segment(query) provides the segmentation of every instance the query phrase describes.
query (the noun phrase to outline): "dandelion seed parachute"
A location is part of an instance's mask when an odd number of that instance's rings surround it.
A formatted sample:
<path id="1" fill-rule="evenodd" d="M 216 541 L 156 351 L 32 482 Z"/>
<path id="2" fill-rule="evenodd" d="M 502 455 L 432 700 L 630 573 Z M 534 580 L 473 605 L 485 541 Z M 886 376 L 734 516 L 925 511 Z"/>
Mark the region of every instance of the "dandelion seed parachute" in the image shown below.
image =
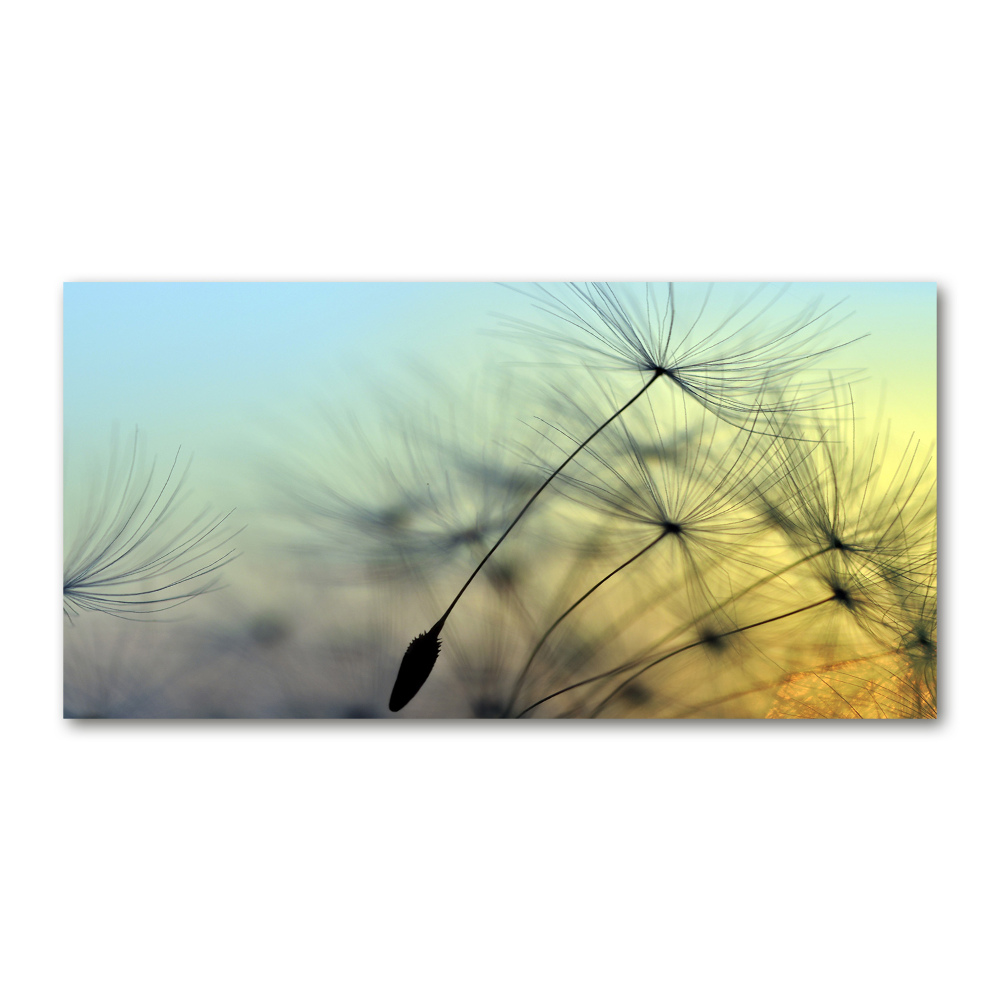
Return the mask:
<path id="1" fill-rule="evenodd" d="M 492 398 L 517 399 L 505 384 L 502 393 L 488 392 L 482 384 L 441 386 L 439 378 L 433 390 L 452 404 L 444 414 L 427 412 L 417 401 L 386 400 L 378 409 L 378 416 L 363 429 L 355 422 L 329 419 L 309 432 L 315 437 L 302 461 L 278 460 L 275 478 L 281 483 L 280 509 L 292 514 L 310 530 L 309 555 L 333 553 L 350 566 L 351 580 L 360 572 L 378 581 L 423 579 L 429 572 L 464 565 L 473 555 L 477 560 L 513 517 L 541 479 L 534 469 L 522 468 L 511 456 L 523 427 L 512 423 L 511 411 L 498 412 L 488 404 Z M 325 456 L 317 465 L 316 454 Z"/>
<path id="2" fill-rule="evenodd" d="M 549 319 L 537 322 L 509 317 L 501 323 L 501 334 L 531 337 L 535 343 L 570 352 L 575 360 L 588 359 L 593 367 L 660 375 L 706 408 L 732 422 L 740 423 L 759 408 L 762 387 L 784 390 L 793 384 L 797 390 L 794 403 L 785 402 L 785 413 L 828 407 L 831 376 L 802 377 L 828 354 L 858 339 L 831 341 L 830 333 L 850 316 L 840 311 L 841 302 L 824 309 L 817 300 L 781 315 L 777 307 L 790 286 L 774 289 L 761 285 L 731 306 L 713 306 L 714 287 L 709 285 L 701 297 L 669 282 L 665 301 L 656 284 L 646 284 L 641 292 L 624 284 L 596 283 L 568 283 L 554 289 L 537 283 L 532 290 L 510 286 L 530 299 Z M 837 381 L 842 381 L 852 373 L 844 373 Z"/>
<path id="3" fill-rule="evenodd" d="M 755 486 L 781 477 L 784 470 L 769 463 L 771 448 L 760 446 L 760 438 L 751 429 L 739 431 L 699 406 L 692 417 L 684 398 L 674 400 L 673 413 L 646 397 L 599 437 L 581 450 L 574 473 L 563 472 L 555 484 L 558 492 L 573 502 L 572 511 L 590 510 L 604 519 L 608 536 L 622 539 L 633 550 L 559 615 L 537 641 L 513 688 L 511 710 L 535 658 L 554 630 L 582 603 L 621 572 L 631 567 L 655 546 L 665 562 L 682 571 L 680 586 L 689 591 L 704 590 L 703 572 L 708 563 L 723 556 L 732 566 L 748 557 L 740 554 L 748 537 L 761 530 L 764 521 L 748 504 Z M 563 432 L 576 444 L 580 435 L 569 428 Z M 580 409 L 583 419 L 592 406 Z"/>
<path id="4" fill-rule="evenodd" d="M 933 452 L 911 438 L 901 449 L 895 447 L 888 432 L 857 442 L 853 412 L 849 412 L 836 428 L 817 426 L 799 438 L 788 436 L 775 442 L 787 474 L 782 480 L 760 488 L 756 502 L 796 550 L 808 552 L 833 551 L 845 565 L 864 566 L 884 579 L 913 581 L 922 577 L 923 567 L 933 560 L 936 544 L 936 480 L 933 467 Z"/>
<path id="5" fill-rule="evenodd" d="M 228 532 L 222 528 L 232 512 L 214 517 L 206 509 L 177 529 L 171 526 L 184 500 L 182 492 L 188 469 L 178 471 L 180 448 L 160 486 L 156 487 L 156 462 L 144 473 L 137 429 L 127 467 L 123 471 L 114 452 L 103 490 L 83 517 L 84 528 L 67 555 L 64 566 L 64 613 L 70 621 L 84 611 L 98 611 L 125 619 L 136 619 L 175 607 L 218 588 L 218 571 L 238 557 L 235 548 L 228 547 L 243 528 Z"/>

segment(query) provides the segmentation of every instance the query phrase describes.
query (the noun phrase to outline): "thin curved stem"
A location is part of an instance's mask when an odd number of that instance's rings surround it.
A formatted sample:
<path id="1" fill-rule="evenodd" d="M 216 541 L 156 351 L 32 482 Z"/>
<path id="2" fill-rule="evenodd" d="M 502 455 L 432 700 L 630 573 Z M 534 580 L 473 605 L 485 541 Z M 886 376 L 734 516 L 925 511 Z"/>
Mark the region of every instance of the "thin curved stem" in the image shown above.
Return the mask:
<path id="1" fill-rule="evenodd" d="M 831 551 L 833 546 L 829 546 L 821 550 L 800 558 L 789 564 L 758 579 L 741 590 L 690 619 L 647 647 L 647 651 L 637 655 L 640 659 L 657 646 L 673 640 L 686 631 L 729 604 L 738 600 L 767 583 L 778 578 L 796 568 Z"/>
<path id="2" fill-rule="evenodd" d="M 648 643 L 645 651 L 637 654 L 632 661 L 640 660 L 655 648 L 673 640 L 728 604 L 741 598 L 767 583 L 804 564 L 830 551 L 832 546 L 823 549 L 800 558 L 756 580 L 728 598 L 716 604 L 692 618 L 688 619 L 682 624 L 653 642 Z M 623 631 L 626 626 L 622 621 L 627 618 L 629 622 L 635 620 L 636 614 L 634 608 L 603 631 L 591 649 L 595 650 L 609 642 Z M 639 608 L 638 615 L 643 614 L 660 601 L 663 597 L 662 589 L 653 598 L 649 599 Z"/>
<path id="3" fill-rule="evenodd" d="M 419 634 L 410 644 L 403 656 L 389 702 L 390 711 L 399 711 L 409 703 L 429 677 L 440 651 L 440 634 L 450 614 L 468 587 L 540 494 L 585 447 L 613 421 L 642 396 L 665 371 L 657 368 L 651 379 L 643 385 L 642 389 L 617 410 L 580 443 L 542 483 L 502 534 L 483 557 L 438 621 L 425 633 Z"/>
<path id="4" fill-rule="evenodd" d="M 505 710 L 505 715 L 511 711 L 523 684 L 529 669 L 539 651 L 549 637 L 559 625 L 573 611 L 606 582 L 630 565 L 651 549 L 671 532 L 664 530 L 651 542 L 645 546 L 626 561 L 613 570 L 596 583 L 554 620 L 537 642 L 516 681 Z"/>
<path id="5" fill-rule="evenodd" d="M 619 685 L 598 705 L 592 714 L 596 716 L 623 689 L 652 667 L 686 651 L 704 644 L 706 640 L 700 639 L 670 652 L 646 665 Z M 621 673 L 633 667 L 635 663 L 627 663 L 561 689 L 543 698 L 524 709 L 517 717 L 520 718 L 542 704 L 560 695 L 583 686 Z M 750 630 L 812 609 L 837 599 L 835 594 L 831 596 L 792 611 L 722 633 L 714 638 L 719 639 Z"/>
<path id="6" fill-rule="evenodd" d="M 439 620 L 438 625 L 443 625 L 463 594 L 487 562 L 541 493 L 584 448 L 611 423 L 642 396 L 663 373 L 658 370 L 642 389 L 600 425 L 564 459 L 562 463 L 545 479 L 514 519 L 481 560 Z"/>

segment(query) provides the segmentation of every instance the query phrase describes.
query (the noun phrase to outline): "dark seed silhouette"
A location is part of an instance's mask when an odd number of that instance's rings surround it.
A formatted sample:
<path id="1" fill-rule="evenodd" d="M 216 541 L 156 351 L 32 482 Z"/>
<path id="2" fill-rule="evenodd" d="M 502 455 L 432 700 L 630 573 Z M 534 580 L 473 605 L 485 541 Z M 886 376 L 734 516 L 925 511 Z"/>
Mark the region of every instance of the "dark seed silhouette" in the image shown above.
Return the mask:
<path id="1" fill-rule="evenodd" d="M 402 659 L 397 677 L 389 701 L 389 709 L 394 712 L 398 712 L 407 705 L 418 692 L 428 678 L 440 652 L 441 642 L 439 635 L 444 623 L 443 618 L 426 633 L 422 633 L 411 641 Z"/>

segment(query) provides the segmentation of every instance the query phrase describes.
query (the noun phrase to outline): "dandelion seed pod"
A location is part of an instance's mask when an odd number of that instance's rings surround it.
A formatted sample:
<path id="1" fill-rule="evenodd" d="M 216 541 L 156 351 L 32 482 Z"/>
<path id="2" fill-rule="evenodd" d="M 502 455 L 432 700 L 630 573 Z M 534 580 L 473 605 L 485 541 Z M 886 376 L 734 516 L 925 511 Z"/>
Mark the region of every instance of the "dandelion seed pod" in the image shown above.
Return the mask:
<path id="1" fill-rule="evenodd" d="M 398 712 L 408 704 L 419 691 L 428 678 L 439 655 L 441 647 L 439 636 L 443 622 L 439 622 L 426 633 L 422 633 L 412 640 L 403 656 L 389 702 L 390 711 Z"/>

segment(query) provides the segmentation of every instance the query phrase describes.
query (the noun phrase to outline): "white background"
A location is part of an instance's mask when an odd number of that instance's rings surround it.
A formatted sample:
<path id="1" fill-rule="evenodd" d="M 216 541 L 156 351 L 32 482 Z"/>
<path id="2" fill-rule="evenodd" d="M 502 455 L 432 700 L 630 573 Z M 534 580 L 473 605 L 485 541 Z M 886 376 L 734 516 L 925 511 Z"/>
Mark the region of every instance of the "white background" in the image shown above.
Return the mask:
<path id="1" fill-rule="evenodd" d="M 6 13 L 0 52 L 3 104 L 4 515 L 4 907 L 2 982 L 10 997 L 173 997 L 872 996 L 977 996 L 989 993 L 996 936 L 996 555 L 995 532 L 996 269 L 995 32 L 978 5 L 956 2 L 930 12 L 906 3 L 645 5 L 200 3 L 33 3 Z M 926 724 L 81 724 L 61 721 L 59 554 L 61 282 L 114 279 L 549 279 L 564 278 L 933 280 L 941 283 L 942 719 Z"/>

